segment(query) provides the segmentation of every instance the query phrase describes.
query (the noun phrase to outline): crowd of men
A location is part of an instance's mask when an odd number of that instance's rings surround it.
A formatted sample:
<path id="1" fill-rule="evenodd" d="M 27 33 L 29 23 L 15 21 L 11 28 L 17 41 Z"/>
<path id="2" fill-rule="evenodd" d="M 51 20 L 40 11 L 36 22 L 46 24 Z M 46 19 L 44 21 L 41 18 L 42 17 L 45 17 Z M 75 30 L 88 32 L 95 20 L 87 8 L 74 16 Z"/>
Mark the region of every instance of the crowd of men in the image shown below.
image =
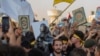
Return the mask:
<path id="1" fill-rule="evenodd" d="M 68 20 L 63 20 L 65 21 L 61 20 L 63 21 L 65 25 L 61 26 L 60 26 L 57 24 L 53 24 L 52 29 L 49 30 L 49 28 L 43 24 L 39 27 L 41 27 L 40 31 L 41 31 L 40 35 L 35 40 L 34 31 L 33 32 L 31 28 L 31 30 L 27 32 L 23 35 L 23 32 L 21 28 L 20 27 L 16 27 L 16 24 L 10 20 L 9 24 L 9 28 L 7 32 L 3 32 L 2 29 L 2 24 L 0 24 L 0 56 L 100 56 L 100 30 L 96 28 L 100 25 L 100 24 L 96 23 L 96 20 L 93 20 L 91 24 L 91 26 L 86 27 L 88 28 L 85 32 L 84 34 L 82 31 L 78 30 L 78 28 L 77 23 L 71 24 L 71 26 L 69 26 Z M 36 27 L 35 25 L 34 27 Z"/>

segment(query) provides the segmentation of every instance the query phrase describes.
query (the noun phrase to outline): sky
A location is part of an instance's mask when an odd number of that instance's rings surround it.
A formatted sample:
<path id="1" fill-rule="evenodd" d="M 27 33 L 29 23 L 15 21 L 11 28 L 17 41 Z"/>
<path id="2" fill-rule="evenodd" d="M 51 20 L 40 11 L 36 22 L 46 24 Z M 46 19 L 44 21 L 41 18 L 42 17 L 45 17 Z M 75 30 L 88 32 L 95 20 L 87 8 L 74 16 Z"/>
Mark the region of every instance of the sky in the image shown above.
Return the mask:
<path id="1" fill-rule="evenodd" d="M 47 21 L 50 17 L 48 17 L 47 12 L 47 11 L 55 8 L 53 5 L 53 1 L 55 0 L 27 0 L 31 5 L 32 8 L 35 15 L 37 15 L 37 17 L 35 16 L 37 20 L 42 20 L 42 18 L 46 18 Z M 99 5 L 100 7 L 100 0 L 76 0 L 65 12 L 61 15 L 59 19 L 64 18 L 62 17 L 67 17 L 68 13 L 70 12 L 72 16 L 72 11 L 78 8 L 83 7 L 84 7 L 86 16 L 88 19 L 88 15 L 89 16 L 91 11 L 96 11 L 96 9 Z M 55 5 L 56 7 L 56 9 L 64 11 L 63 10 L 69 5 L 71 4 L 63 2 Z"/>

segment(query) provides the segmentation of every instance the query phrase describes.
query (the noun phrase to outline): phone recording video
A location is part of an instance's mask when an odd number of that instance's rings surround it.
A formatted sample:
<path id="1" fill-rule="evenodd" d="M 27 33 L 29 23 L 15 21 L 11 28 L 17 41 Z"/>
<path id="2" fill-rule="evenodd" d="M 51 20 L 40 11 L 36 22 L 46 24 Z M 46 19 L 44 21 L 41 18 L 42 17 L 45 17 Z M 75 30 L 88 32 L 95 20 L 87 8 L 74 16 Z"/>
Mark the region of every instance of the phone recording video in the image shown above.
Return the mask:
<path id="1" fill-rule="evenodd" d="M 9 17 L 8 16 L 4 16 L 3 18 L 2 16 L 2 32 L 7 33 L 9 29 Z"/>

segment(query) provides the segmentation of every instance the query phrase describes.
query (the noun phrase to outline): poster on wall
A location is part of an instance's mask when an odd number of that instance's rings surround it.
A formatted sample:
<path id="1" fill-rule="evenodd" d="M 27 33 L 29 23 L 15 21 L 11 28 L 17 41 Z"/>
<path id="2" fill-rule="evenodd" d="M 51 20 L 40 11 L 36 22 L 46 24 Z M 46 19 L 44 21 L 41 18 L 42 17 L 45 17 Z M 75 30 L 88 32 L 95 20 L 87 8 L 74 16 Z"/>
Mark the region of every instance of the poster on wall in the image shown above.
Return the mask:
<path id="1" fill-rule="evenodd" d="M 73 22 L 78 24 L 79 25 L 83 24 L 87 22 L 85 12 L 83 7 L 81 7 L 77 9 L 72 11 L 74 19 Z"/>

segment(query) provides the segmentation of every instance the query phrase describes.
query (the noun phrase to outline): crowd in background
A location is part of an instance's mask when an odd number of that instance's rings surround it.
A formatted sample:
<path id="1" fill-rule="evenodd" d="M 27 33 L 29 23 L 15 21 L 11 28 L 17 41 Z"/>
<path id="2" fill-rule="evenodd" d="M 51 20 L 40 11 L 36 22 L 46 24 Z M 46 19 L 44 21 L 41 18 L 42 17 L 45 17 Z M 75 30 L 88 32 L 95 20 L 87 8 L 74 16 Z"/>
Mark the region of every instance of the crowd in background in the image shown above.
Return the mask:
<path id="1" fill-rule="evenodd" d="M 52 29 L 49 30 L 49 28 L 43 24 L 40 26 L 40 30 L 41 32 L 39 36 L 35 40 L 34 31 L 33 32 L 31 28 L 31 30 L 27 32 L 23 35 L 23 32 L 21 28 L 20 27 L 16 27 L 16 24 L 10 20 L 9 27 L 8 31 L 6 32 L 2 32 L 2 24 L 0 24 L 0 56 L 100 56 L 100 29 L 98 28 L 100 25 L 99 23 L 96 23 L 96 20 L 93 20 L 90 26 L 88 26 L 84 34 L 82 31 L 78 30 L 78 28 L 77 23 L 71 24 L 70 25 L 69 20 L 65 19 L 61 21 L 65 24 L 64 25 L 52 24 Z M 35 25 L 34 27 L 36 27 Z"/>

